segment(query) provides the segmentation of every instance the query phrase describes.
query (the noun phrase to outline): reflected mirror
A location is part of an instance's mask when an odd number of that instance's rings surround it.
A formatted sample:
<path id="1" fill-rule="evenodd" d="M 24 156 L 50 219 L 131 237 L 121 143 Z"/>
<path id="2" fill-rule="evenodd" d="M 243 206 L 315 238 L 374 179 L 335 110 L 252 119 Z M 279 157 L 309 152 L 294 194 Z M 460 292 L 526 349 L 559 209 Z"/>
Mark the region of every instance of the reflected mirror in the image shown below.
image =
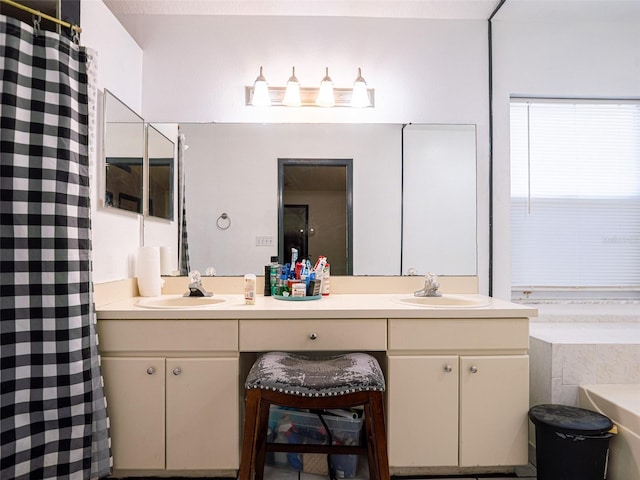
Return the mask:
<path id="1" fill-rule="evenodd" d="M 180 130 L 190 148 L 184 152 L 186 213 L 190 268 L 203 272 L 209 267 L 214 267 L 218 275 L 238 275 L 261 272 L 272 256 L 278 255 L 278 159 L 353 159 L 352 275 L 406 275 L 409 268 L 416 268 L 418 276 L 434 270 L 438 275 L 476 275 L 476 135 L 474 126 L 425 125 L 407 130 L 402 124 L 181 124 Z M 405 143 L 404 157 L 409 159 L 403 173 L 403 134 L 417 135 Z M 226 213 L 224 229 L 215 221 Z M 309 255 L 323 254 L 310 248 Z M 291 205 L 301 204 L 291 199 Z"/>
<path id="2" fill-rule="evenodd" d="M 278 241 L 280 263 L 290 263 L 292 247 L 298 251 L 298 258 L 309 260 L 314 263 L 320 255 L 330 258 L 331 272 L 335 275 L 352 275 L 352 207 L 353 159 L 278 159 L 279 203 L 278 217 L 279 225 Z"/>
<path id="3" fill-rule="evenodd" d="M 104 110 L 104 147 L 105 169 L 105 192 L 104 205 L 143 214 L 143 166 L 145 143 L 143 119 L 110 92 L 105 89 Z"/>
<path id="4" fill-rule="evenodd" d="M 173 220 L 173 206 L 174 150 L 174 143 L 159 131 L 150 123 L 147 133 L 148 177 L 148 215 L 151 216 Z"/>

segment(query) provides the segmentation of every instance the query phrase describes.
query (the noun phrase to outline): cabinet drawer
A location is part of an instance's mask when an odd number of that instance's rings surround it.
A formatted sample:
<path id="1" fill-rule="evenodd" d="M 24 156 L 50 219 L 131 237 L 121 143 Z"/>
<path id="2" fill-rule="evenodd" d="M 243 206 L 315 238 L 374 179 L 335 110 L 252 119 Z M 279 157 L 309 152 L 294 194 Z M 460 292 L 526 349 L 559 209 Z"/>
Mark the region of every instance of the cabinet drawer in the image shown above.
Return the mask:
<path id="1" fill-rule="evenodd" d="M 238 343 L 238 329 L 237 320 L 98 320 L 97 325 L 101 352 L 141 352 L 158 351 L 167 352 L 190 351 L 237 351 Z"/>
<path id="2" fill-rule="evenodd" d="M 495 350 L 508 349 L 527 350 L 529 345 L 529 323 L 528 318 L 503 318 L 499 319 L 389 319 L 389 350 L 426 350 L 430 351 L 467 350 Z"/>
<path id="3" fill-rule="evenodd" d="M 328 351 L 359 350 L 382 351 L 386 350 L 386 319 L 295 319 L 291 320 L 240 320 L 239 329 L 240 351 L 265 351 L 274 350 L 297 351 Z"/>

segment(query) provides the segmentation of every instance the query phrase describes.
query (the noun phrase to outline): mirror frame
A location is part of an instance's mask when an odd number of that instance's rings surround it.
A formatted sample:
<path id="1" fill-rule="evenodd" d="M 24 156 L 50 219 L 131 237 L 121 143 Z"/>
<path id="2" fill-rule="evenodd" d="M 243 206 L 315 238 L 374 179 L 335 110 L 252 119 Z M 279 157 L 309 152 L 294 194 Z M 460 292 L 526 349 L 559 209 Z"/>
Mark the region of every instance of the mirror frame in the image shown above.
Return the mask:
<path id="1" fill-rule="evenodd" d="M 315 159 L 311 158 L 307 159 L 299 158 L 278 158 L 278 255 L 282 264 L 287 263 L 287 252 L 284 252 L 284 198 L 285 180 L 284 169 L 288 166 L 296 166 L 315 167 L 319 166 L 332 167 L 346 167 L 346 185 L 345 189 L 346 197 L 346 224 L 347 240 L 346 275 L 353 275 L 353 159 Z"/>

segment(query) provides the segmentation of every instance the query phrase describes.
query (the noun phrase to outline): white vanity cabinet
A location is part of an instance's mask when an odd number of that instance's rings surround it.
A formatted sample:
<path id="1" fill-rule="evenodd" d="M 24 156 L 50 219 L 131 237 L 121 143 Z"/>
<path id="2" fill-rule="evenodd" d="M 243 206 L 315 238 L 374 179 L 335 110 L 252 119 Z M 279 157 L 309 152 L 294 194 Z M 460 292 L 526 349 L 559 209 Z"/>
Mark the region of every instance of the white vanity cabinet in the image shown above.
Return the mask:
<path id="1" fill-rule="evenodd" d="M 98 329 L 112 444 L 115 471 L 166 471 L 235 470 L 239 464 L 239 389 L 238 324 L 236 320 L 99 320 Z"/>
<path id="2" fill-rule="evenodd" d="M 511 466 L 527 464 L 528 358 L 528 318 L 431 319 L 389 319 L 388 374 L 388 436 L 390 465 L 392 469 L 435 467 Z"/>
<path id="3" fill-rule="evenodd" d="M 110 357 L 105 355 L 102 359 L 102 370 L 105 383 L 105 391 L 109 416 L 112 451 L 114 458 L 114 469 L 165 469 L 165 363 L 162 357 L 135 358 L 131 357 Z"/>
<path id="4" fill-rule="evenodd" d="M 529 317 L 538 313 L 533 309 L 475 295 L 470 300 L 482 300 L 484 307 L 424 308 L 399 301 L 399 294 L 333 294 L 319 301 L 289 302 L 258 296 L 255 305 L 245 306 L 243 296 L 228 294 L 227 303 L 215 308 L 165 309 L 140 308 L 135 297 L 103 306 L 98 312 L 98 330 L 116 476 L 153 477 L 235 477 L 239 466 L 245 377 L 260 351 L 318 352 L 369 352 L 378 359 L 386 378 L 386 422 L 391 473 L 397 475 L 441 474 L 509 471 L 528 462 L 527 442 Z"/>

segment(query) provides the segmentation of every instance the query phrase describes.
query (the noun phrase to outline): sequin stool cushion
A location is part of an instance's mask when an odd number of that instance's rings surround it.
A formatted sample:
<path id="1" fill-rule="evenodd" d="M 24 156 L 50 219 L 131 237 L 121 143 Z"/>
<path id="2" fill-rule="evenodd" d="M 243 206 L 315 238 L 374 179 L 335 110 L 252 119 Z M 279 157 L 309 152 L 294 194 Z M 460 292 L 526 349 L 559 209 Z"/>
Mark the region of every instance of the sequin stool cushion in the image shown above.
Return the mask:
<path id="1" fill-rule="evenodd" d="M 254 364 L 249 373 L 245 385 L 246 389 L 260 388 L 291 394 L 306 396 L 325 396 L 342 395 L 359 391 L 385 391 L 385 385 L 384 376 L 376 359 L 365 353 L 353 353 L 324 357 L 318 357 L 299 354 L 280 352 L 271 352 L 262 355 Z"/>
<path id="2" fill-rule="evenodd" d="M 370 480 L 390 480 L 383 406 L 385 382 L 381 367 L 373 356 L 363 353 L 352 353 L 337 355 L 310 355 L 282 352 L 270 352 L 261 355 L 252 366 L 246 380 L 245 417 L 241 459 L 238 480 L 263 480 L 266 452 L 286 452 L 302 454 L 315 453 L 345 455 L 367 454 Z M 365 440 L 362 445 L 347 445 L 271 443 L 267 442 L 268 422 L 271 405 L 302 409 L 317 410 L 362 406 L 364 411 L 363 426 Z"/>

